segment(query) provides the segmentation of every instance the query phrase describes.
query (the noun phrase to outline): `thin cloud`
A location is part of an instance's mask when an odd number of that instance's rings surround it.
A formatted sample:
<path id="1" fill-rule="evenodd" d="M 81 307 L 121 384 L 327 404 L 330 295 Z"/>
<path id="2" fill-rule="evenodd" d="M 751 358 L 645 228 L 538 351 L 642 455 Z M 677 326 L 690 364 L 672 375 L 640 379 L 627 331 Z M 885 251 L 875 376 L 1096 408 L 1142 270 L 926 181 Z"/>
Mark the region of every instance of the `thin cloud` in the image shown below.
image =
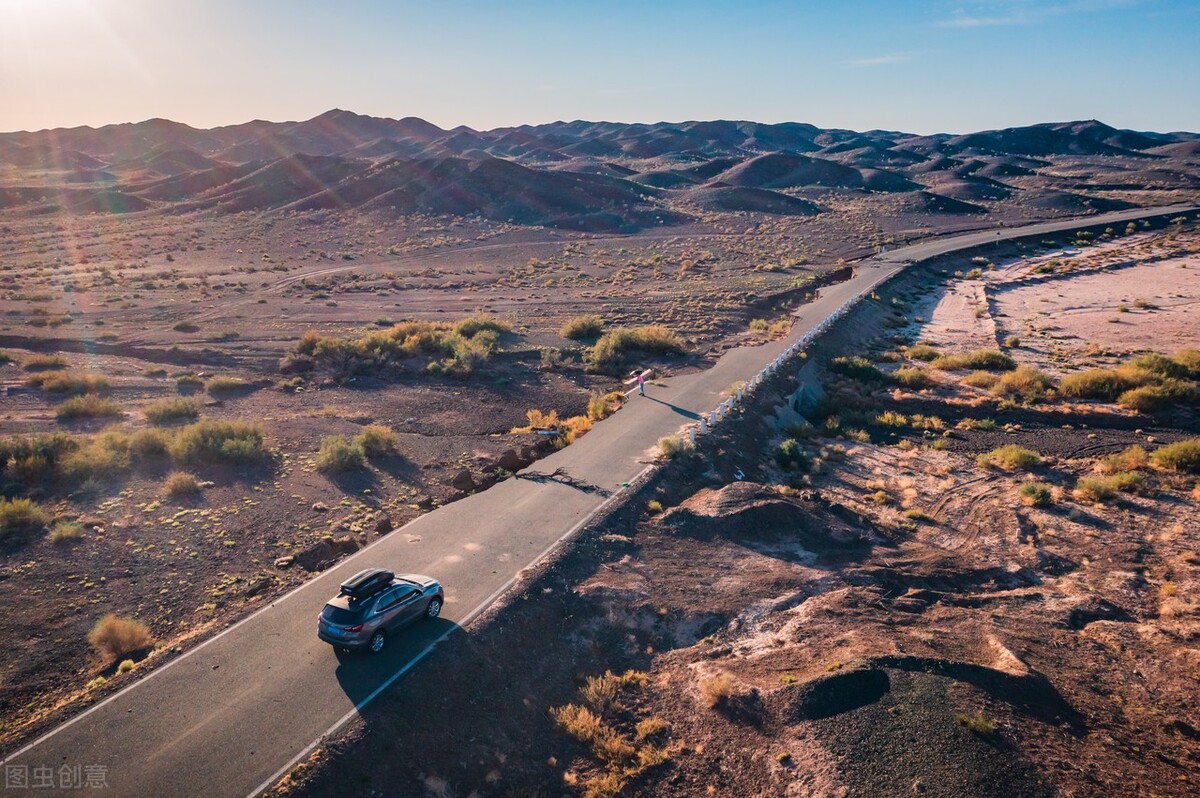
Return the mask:
<path id="1" fill-rule="evenodd" d="M 905 63 L 912 60 L 912 56 L 907 54 L 892 54 L 881 56 L 850 60 L 845 62 L 846 65 L 858 67 L 873 67 Z"/>
<path id="2" fill-rule="evenodd" d="M 937 21 L 934 26 L 944 28 L 975 28 L 1009 26 L 1033 24 L 1051 18 L 1077 14 L 1094 13 L 1117 8 L 1131 7 L 1139 4 L 1142 0 L 1080 0 L 1049 4 L 1027 0 L 994 0 L 990 2 L 977 2 L 955 9 L 950 18 Z"/>

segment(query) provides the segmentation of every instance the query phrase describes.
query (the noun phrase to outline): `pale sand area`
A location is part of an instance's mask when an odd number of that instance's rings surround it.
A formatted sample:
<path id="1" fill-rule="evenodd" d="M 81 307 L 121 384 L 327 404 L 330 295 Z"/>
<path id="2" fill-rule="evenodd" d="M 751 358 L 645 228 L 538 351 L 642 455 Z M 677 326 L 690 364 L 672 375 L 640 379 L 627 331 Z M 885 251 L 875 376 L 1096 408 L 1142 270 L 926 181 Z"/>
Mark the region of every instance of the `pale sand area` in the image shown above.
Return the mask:
<path id="1" fill-rule="evenodd" d="M 945 352 L 967 351 L 984 348 L 993 349 L 997 347 L 996 326 L 988 310 L 988 305 L 983 282 L 979 280 L 960 280 L 952 283 L 944 289 L 915 303 L 913 311 L 916 317 L 927 321 L 919 326 L 919 340 L 935 345 Z"/>

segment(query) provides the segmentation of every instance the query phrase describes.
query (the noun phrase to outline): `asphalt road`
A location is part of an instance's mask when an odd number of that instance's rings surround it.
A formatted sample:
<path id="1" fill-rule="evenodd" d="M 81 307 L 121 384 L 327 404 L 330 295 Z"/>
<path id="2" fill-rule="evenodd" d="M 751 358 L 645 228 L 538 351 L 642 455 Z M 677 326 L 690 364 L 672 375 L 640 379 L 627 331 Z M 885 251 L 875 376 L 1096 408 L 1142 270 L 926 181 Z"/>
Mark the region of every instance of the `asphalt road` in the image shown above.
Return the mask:
<path id="1" fill-rule="evenodd" d="M 761 346 L 730 350 L 709 370 L 648 386 L 646 398 L 634 396 L 625 408 L 573 444 L 490 489 L 422 516 L 5 759 L 5 776 L 26 774 L 30 784 L 52 782 L 61 789 L 14 788 L 6 781 L 5 795 L 75 793 L 75 788 L 62 789 L 63 765 L 104 780 L 112 796 L 248 796 L 268 787 L 281 772 L 429 652 L 432 644 L 465 624 L 495 599 L 523 569 L 537 561 L 647 468 L 658 438 L 678 431 L 715 406 L 729 386 L 752 375 L 853 296 L 863 294 L 910 262 L 989 242 L 1197 209 L 1193 206 L 1176 206 L 955 236 L 917 244 L 860 262 L 851 281 L 824 288 L 815 301 L 801 308 L 790 338 Z M 442 620 L 418 624 L 392 641 L 382 655 L 341 657 L 315 636 L 316 616 L 342 580 L 368 564 L 433 575 L 444 583 L 448 596 Z"/>

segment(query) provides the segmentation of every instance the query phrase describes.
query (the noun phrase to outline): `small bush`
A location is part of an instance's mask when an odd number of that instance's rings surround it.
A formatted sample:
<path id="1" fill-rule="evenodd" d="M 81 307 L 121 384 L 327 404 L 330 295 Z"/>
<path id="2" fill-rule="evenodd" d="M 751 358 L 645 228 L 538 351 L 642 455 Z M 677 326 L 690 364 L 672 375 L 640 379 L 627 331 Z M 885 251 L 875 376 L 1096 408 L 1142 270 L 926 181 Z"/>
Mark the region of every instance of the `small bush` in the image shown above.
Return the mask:
<path id="1" fill-rule="evenodd" d="M 99 619 L 88 635 L 89 644 L 109 663 L 129 654 L 141 651 L 152 645 L 153 639 L 145 625 L 133 619 L 119 617 L 111 613 Z"/>
<path id="2" fill-rule="evenodd" d="M 176 377 L 176 386 L 178 393 L 186 395 L 195 393 L 203 389 L 205 384 L 201 378 L 188 374 L 184 374 Z"/>
<path id="3" fill-rule="evenodd" d="M 982 467 L 991 467 L 1006 470 L 1031 470 L 1041 465 L 1041 458 L 1038 453 L 1014 444 L 1010 444 L 995 449 L 978 457 L 977 464 Z"/>
<path id="4" fill-rule="evenodd" d="M 1130 364 L 1134 369 L 1165 379 L 1170 378 L 1181 379 L 1189 376 L 1189 369 L 1171 358 L 1155 353 L 1149 353 L 1134 358 Z"/>
<path id="5" fill-rule="evenodd" d="M 399 440 L 397 435 L 391 428 L 380 424 L 370 424 L 355 436 L 353 443 L 359 448 L 367 458 L 378 458 L 396 454 L 398 450 Z"/>
<path id="6" fill-rule="evenodd" d="M 694 450 L 694 446 L 686 439 L 678 435 L 671 435 L 660 438 L 658 442 L 658 448 L 659 456 L 668 460 L 672 460 L 682 455 L 689 453 Z"/>
<path id="7" fill-rule="evenodd" d="M 130 436 L 128 449 L 131 456 L 137 460 L 145 460 L 166 456 L 169 452 L 171 440 L 169 436 L 161 430 L 153 429 L 143 429 L 137 431 Z"/>
<path id="8" fill-rule="evenodd" d="M 94 394 L 86 394 L 68 399 L 56 407 L 56 418 L 61 421 L 88 418 L 118 417 L 124 414 L 119 404 L 112 400 L 99 397 Z"/>
<path id="9" fill-rule="evenodd" d="M 1118 398 L 1118 404 L 1141 413 L 1154 413 L 1175 405 L 1182 404 L 1192 405 L 1200 404 L 1200 392 L 1195 383 L 1174 379 L 1167 379 L 1156 385 L 1147 385 L 1124 392 Z"/>
<path id="10" fill-rule="evenodd" d="M 701 679 L 699 683 L 700 694 L 707 707 L 715 708 L 726 704 L 737 695 L 737 689 L 731 676 L 726 673 L 720 673 L 713 676 Z"/>
<path id="11" fill-rule="evenodd" d="M 41 506 L 31 500 L 22 498 L 7 499 L 0 497 L 0 546 L 21 541 L 36 533 L 44 531 L 49 521 L 49 515 Z"/>
<path id="12" fill-rule="evenodd" d="M 1148 463 L 1149 457 L 1145 449 L 1137 445 L 1133 445 L 1119 453 L 1103 457 L 1096 463 L 1096 470 L 1103 474 L 1113 474 L 1124 471 L 1131 471 L 1145 467 Z"/>
<path id="13" fill-rule="evenodd" d="M 1127 372 L 1105 369 L 1090 369 L 1088 370 L 1067 375 L 1060 381 L 1058 389 L 1061 396 L 1072 398 L 1114 401 L 1123 393 L 1140 384 Z"/>
<path id="14" fill-rule="evenodd" d="M 1121 472 L 1109 476 L 1099 477 L 1086 477 L 1078 480 L 1073 494 L 1080 500 L 1094 503 L 1111 500 L 1119 493 L 1140 493 L 1145 487 L 1145 476 L 1135 472 Z"/>
<path id="15" fill-rule="evenodd" d="M 61 355 L 33 355 L 25 360 L 23 364 L 24 370 L 32 372 L 56 370 L 63 370 L 69 367 L 69 363 L 66 358 Z"/>
<path id="16" fill-rule="evenodd" d="M 649 325 L 635 328 L 618 328 L 603 334 L 587 354 L 588 362 L 595 370 L 612 371 L 623 367 L 627 352 L 636 351 L 659 354 L 682 351 L 682 343 L 676 334 L 661 325 Z"/>
<path id="17" fill-rule="evenodd" d="M 985 371 L 980 370 L 972 372 L 962 379 L 962 384 L 972 387 L 989 390 L 995 386 L 999 381 L 999 377 L 995 374 Z"/>
<path id="18" fill-rule="evenodd" d="M 593 421 L 603 420 L 617 411 L 623 404 L 625 400 L 624 394 L 618 390 L 604 394 L 595 394 L 590 397 L 586 416 Z"/>
<path id="19" fill-rule="evenodd" d="M 933 367 L 943 370 L 964 370 L 1007 371 L 1014 369 L 1016 365 L 1012 358 L 998 350 L 979 349 L 968 353 L 951 355 L 943 355 L 932 361 Z"/>
<path id="20" fill-rule="evenodd" d="M 909 367 L 907 368 L 902 367 L 898 369 L 891 374 L 891 378 L 892 382 L 900 386 L 913 390 L 923 389 L 932 386 L 935 382 L 925 369 Z"/>
<path id="21" fill-rule="evenodd" d="M 829 361 L 828 367 L 831 372 L 865 383 L 876 383 L 885 381 L 886 377 L 881 370 L 865 358 L 857 356 L 836 357 Z"/>
<path id="22" fill-rule="evenodd" d="M 955 714 L 955 723 L 960 726 L 980 736 L 987 737 L 994 735 L 998 728 L 996 724 L 980 715 L 976 716 L 971 716 L 960 713 Z"/>
<path id="23" fill-rule="evenodd" d="M 315 466 L 324 473 L 331 474 L 339 474 L 364 468 L 366 464 L 365 455 L 362 448 L 345 436 L 333 435 L 322 439 Z"/>
<path id="24" fill-rule="evenodd" d="M 64 545 L 77 542 L 81 540 L 83 536 L 83 528 L 79 523 L 64 521 L 58 521 L 53 525 L 48 536 L 49 541 L 56 545 Z"/>
<path id="25" fill-rule="evenodd" d="M 1153 465 L 1163 469 L 1186 473 L 1200 473 L 1200 437 L 1165 445 L 1157 449 L 1150 455 L 1150 460 Z"/>
<path id="26" fill-rule="evenodd" d="M 955 425 L 957 429 L 964 430 L 972 430 L 989 431 L 997 429 L 998 425 L 993 418 L 977 419 L 967 418 L 961 420 Z"/>
<path id="27" fill-rule="evenodd" d="M 204 385 L 205 391 L 210 395 L 216 397 L 227 397 L 242 394 L 252 390 L 254 386 L 245 380 L 240 378 L 224 376 L 217 376 L 209 379 Z"/>
<path id="28" fill-rule="evenodd" d="M 509 324 L 493 318 L 485 314 L 476 314 L 458 321 L 453 328 L 453 333 L 464 338 L 473 338 L 481 332 L 489 332 L 497 335 L 507 332 L 511 329 Z"/>
<path id="29" fill-rule="evenodd" d="M 164 399 L 150 403 L 142 410 L 146 418 L 151 424 L 166 424 L 178 421 L 195 421 L 199 416 L 200 408 L 198 402 L 180 397 Z"/>
<path id="30" fill-rule="evenodd" d="M 192 496 L 200 493 L 201 489 L 199 480 L 195 475 L 187 472 L 176 471 L 169 474 L 164 482 L 164 491 L 170 497 Z"/>
<path id="31" fill-rule="evenodd" d="M 1200 379 L 1200 349 L 1189 349 L 1175 353 L 1171 358 L 1183 371 L 1183 376 L 1189 379 Z"/>
<path id="32" fill-rule="evenodd" d="M 928 362 L 932 362 L 942 355 L 932 344 L 920 343 L 908 348 L 905 354 L 912 359 Z"/>
<path id="33" fill-rule="evenodd" d="M 51 393 L 67 394 L 75 396 L 90 394 L 107 394 L 109 390 L 109 384 L 107 378 L 99 374 L 83 372 L 52 371 L 33 374 L 26 380 L 29 385 L 34 386 Z"/>
<path id="34" fill-rule="evenodd" d="M 175 331 L 187 333 L 194 333 L 199 331 L 200 327 L 194 323 L 183 321 L 175 324 L 172 328 Z"/>
<path id="35" fill-rule="evenodd" d="M 118 673 L 127 673 L 131 671 L 136 667 L 136 663 L 130 659 L 122 660 L 118 667 Z"/>
<path id="36" fill-rule="evenodd" d="M 181 429 L 171 444 L 170 453 L 173 459 L 182 464 L 227 462 L 232 463 L 248 463 L 262 461 L 266 455 L 263 443 L 264 437 L 262 431 L 256 426 L 247 423 L 211 420 L 201 420 Z"/>
<path id="37" fill-rule="evenodd" d="M 779 444 L 775 452 L 775 460 L 781 468 L 807 471 L 811 465 L 811 460 L 804 446 L 794 438 L 788 438 Z"/>
<path id="38" fill-rule="evenodd" d="M 666 721 L 660 717 L 654 716 L 642 720 L 637 723 L 635 729 L 636 738 L 639 740 L 644 740 L 667 729 L 668 725 Z"/>
<path id="39" fill-rule="evenodd" d="M 1028 481 L 1021 486 L 1018 492 L 1023 504 L 1033 507 L 1045 507 L 1053 503 L 1053 495 L 1051 486 L 1047 483 L 1036 481 Z"/>
<path id="40" fill-rule="evenodd" d="M 604 324 L 603 319 L 597 315 L 586 315 L 572 318 L 560 328 L 560 335 L 564 338 L 572 340 L 591 340 L 600 337 Z"/>
<path id="41" fill-rule="evenodd" d="M 1013 370 L 1002 374 L 990 390 L 994 395 L 1011 399 L 1018 399 L 1027 403 L 1032 403 L 1045 398 L 1053 386 L 1051 378 L 1043 372 L 1031 367 L 1023 365 Z"/>

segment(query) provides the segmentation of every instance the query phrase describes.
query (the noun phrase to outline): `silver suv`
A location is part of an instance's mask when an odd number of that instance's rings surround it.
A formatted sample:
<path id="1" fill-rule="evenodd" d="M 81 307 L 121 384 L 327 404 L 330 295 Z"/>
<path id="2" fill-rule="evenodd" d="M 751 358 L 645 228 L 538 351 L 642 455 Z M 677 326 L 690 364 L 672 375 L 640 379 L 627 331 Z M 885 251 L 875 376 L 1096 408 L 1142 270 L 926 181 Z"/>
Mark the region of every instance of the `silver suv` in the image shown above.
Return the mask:
<path id="1" fill-rule="evenodd" d="M 339 594 L 325 605 L 318 619 L 318 637 L 339 649 L 365 649 L 374 655 L 384 648 L 388 635 L 419 619 L 439 617 L 445 595 L 439 582 L 429 577 L 413 574 L 396 575 L 383 568 L 371 568 L 362 571 L 341 584 Z"/>

